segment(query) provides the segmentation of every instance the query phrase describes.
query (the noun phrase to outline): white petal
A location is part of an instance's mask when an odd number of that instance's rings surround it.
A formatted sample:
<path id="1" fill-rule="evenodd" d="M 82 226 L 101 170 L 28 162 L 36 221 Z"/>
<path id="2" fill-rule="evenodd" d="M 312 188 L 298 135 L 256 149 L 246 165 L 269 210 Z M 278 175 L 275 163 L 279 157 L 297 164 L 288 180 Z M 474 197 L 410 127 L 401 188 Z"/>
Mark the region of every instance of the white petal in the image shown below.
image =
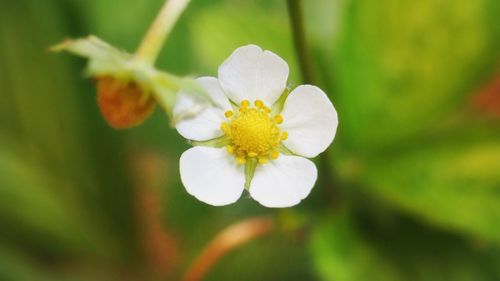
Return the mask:
<path id="1" fill-rule="evenodd" d="M 220 130 L 220 126 L 224 120 L 224 112 L 231 109 L 231 105 L 225 96 L 221 88 L 217 79 L 213 77 L 201 77 L 196 80 L 207 92 L 209 98 L 213 101 L 214 105 L 203 103 L 190 95 L 180 92 L 178 95 L 173 111 L 174 119 L 180 118 L 175 126 L 178 132 L 184 137 L 191 140 L 202 141 L 211 139 L 222 136 L 223 132 Z M 183 119 L 179 116 L 193 112 L 193 116 L 189 116 Z"/>
<path id="2" fill-rule="evenodd" d="M 338 120 L 337 113 L 333 105 L 327 96 L 320 88 L 310 85 L 301 85 L 291 92 L 284 105 L 283 111 L 281 113 L 284 120 L 281 129 L 288 132 L 288 139 L 283 142 L 285 146 L 297 154 L 306 157 L 314 157 L 327 149 L 334 139 L 338 124 Z"/>
<path id="3" fill-rule="evenodd" d="M 261 204 L 267 207 L 289 207 L 297 204 L 309 194 L 317 178 L 317 170 L 313 162 L 305 158 L 294 156 L 281 155 L 278 159 L 273 160 L 266 164 L 257 166 L 249 191 L 251 196 Z"/>
<path id="4" fill-rule="evenodd" d="M 211 205 L 217 206 L 221 206 L 233 203 L 239 199 L 244 189 L 245 176 L 244 175 L 243 166 L 237 165 L 235 159 L 223 149 L 218 148 L 198 147 L 193 147 L 183 153 L 180 159 L 180 173 L 182 182 L 188 192 L 199 200 Z"/>
<path id="5" fill-rule="evenodd" d="M 248 45 L 236 49 L 224 63 L 220 66 L 218 71 L 219 79 L 221 85 L 229 99 L 238 104 L 243 100 L 248 99 L 251 103 L 257 99 L 262 100 L 266 105 L 271 106 L 280 96 L 286 87 L 289 72 L 289 68 L 286 62 L 281 58 L 272 52 L 268 51 L 263 51 L 260 47 L 253 45 Z"/>

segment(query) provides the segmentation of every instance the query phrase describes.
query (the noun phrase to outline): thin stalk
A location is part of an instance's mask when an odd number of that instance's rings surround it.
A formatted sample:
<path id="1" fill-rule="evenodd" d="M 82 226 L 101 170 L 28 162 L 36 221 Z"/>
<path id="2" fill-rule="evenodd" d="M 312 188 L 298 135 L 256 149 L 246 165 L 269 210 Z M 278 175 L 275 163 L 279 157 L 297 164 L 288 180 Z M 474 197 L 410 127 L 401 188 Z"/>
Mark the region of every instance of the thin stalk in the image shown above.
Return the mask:
<path id="1" fill-rule="evenodd" d="M 135 58 L 146 62 L 152 65 L 155 61 L 164 43 L 176 22 L 190 1 L 191 0 L 166 0 L 160 11 L 144 37 L 135 54 Z"/>
<path id="2" fill-rule="evenodd" d="M 296 50 L 299 64 L 301 71 L 302 76 L 304 83 L 311 84 L 315 84 L 315 78 L 313 70 L 311 63 L 311 60 L 307 43 L 305 33 L 303 21 L 302 4 L 301 0 L 287 0 L 287 4 L 290 22 L 291 25 L 294 43 Z"/>
<path id="3" fill-rule="evenodd" d="M 200 281 L 212 267 L 216 264 L 218 260 L 231 251 L 241 246 L 247 242 L 255 239 L 271 232 L 273 228 L 273 222 L 270 218 L 264 217 L 246 219 L 229 226 L 217 234 L 212 241 L 208 244 L 190 267 L 182 280 L 185 281 Z"/>
<path id="4" fill-rule="evenodd" d="M 302 76 L 303 82 L 309 84 L 316 84 L 316 78 L 313 70 L 312 63 L 306 37 L 303 18 L 302 5 L 302 0 L 287 0 L 288 13 L 294 41 L 294 44 Z M 335 202 L 338 202 L 338 194 L 337 190 L 332 189 L 337 183 L 336 178 L 332 175 L 333 165 L 329 161 L 326 152 L 320 155 L 319 164 L 321 172 L 322 171 L 319 183 L 325 187 L 324 192 L 328 195 L 333 192 L 334 194 Z"/>

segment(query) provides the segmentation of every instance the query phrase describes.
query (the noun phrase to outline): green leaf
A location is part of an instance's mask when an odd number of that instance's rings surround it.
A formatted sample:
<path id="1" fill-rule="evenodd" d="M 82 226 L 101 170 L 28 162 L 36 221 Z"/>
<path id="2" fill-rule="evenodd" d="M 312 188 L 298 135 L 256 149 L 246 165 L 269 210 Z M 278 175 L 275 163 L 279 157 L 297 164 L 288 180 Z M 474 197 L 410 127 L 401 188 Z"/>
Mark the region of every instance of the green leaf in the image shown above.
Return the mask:
<path id="1" fill-rule="evenodd" d="M 376 154 L 372 157 L 362 160 L 362 164 L 355 164 L 348 169 L 344 170 L 352 180 L 363 184 L 366 191 L 370 192 L 408 211 L 421 216 L 434 224 L 448 227 L 500 243 L 500 137 L 491 133 L 480 135 L 473 131 L 467 131 L 459 134 L 451 135 L 447 139 L 422 142 L 418 148 L 399 152 L 389 152 Z"/>
<path id="2" fill-rule="evenodd" d="M 128 187 L 125 176 L 121 172 L 124 165 L 121 139 L 109 129 L 104 127 L 98 113 L 93 90 L 85 85 L 89 83 L 80 79 L 75 61 L 45 52 L 49 46 L 75 30 L 75 26 L 79 25 L 77 17 L 66 1 L 51 1 L 43 3 L 29 0 L 2 2 L 0 12 L 0 25 L 7 27 L 0 29 L 0 90 L 2 98 L 0 105 L 0 134 L 2 173 L 0 177 L 1 201 L 6 203 L 0 206 L 1 225 L 0 232 L 14 243 L 27 247 L 52 257 L 56 255 L 94 252 L 125 258 L 128 250 L 132 248 L 134 240 L 130 239 L 133 229 L 128 212 Z M 71 227 L 88 215 L 90 223 L 82 222 L 83 226 Z M 116 233 L 112 240 L 108 240 L 110 233 Z M 120 250 L 114 251 L 116 244 L 120 244 Z"/>
<path id="3" fill-rule="evenodd" d="M 11 247 L 0 244 L 0 280 L 5 281 L 76 281 L 93 280 L 97 281 L 106 280 L 111 280 L 104 274 L 112 275 L 116 275 L 116 272 L 97 272 L 95 273 L 87 268 L 83 269 L 77 268 L 66 272 L 65 270 L 52 272 L 49 268 L 43 267 L 40 261 L 28 256 L 23 252 Z"/>
<path id="4" fill-rule="evenodd" d="M 7 281 L 16 281 L 20 280 L 27 281 L 38 281 L 61 280 L 59 279 L 54 279 L 54 277 L 49 275 L 38 268 L 30 261 L 21 256 L 18 252 L 10 250 L 2 245 L 0 245 L 0 280 Z"/>
<path id="5" fill-rule="evenodd" d="M 2 142 L 0 148 L 0 221 L 5 228 L 0 230 L 0 234 L 9 236 L 15 233 L 26 241 L 40 245 L 55 252 L 61 251 L 65 253 L 99 253 L 105 256 L 114 253 L 118 246 L 106 235 L 99 231 L 100 227 L 91 222 L 77 201 L 70 199 L 67 193 L 60 192 L 69 185 L 49 176 L 47 171 L 31 163 L 21 156 L 14 147 Z M 50 248 L 55 243 L 59 244 L 58 248 Z"/>
<path id="6" fill-rule="evenodd" d="M 409 139 L 435 125 L 455 111 L 464 101 L 464 97 L 477 87 L 481 77 L 488 71 L 496 68 L 500 58 L 498 51 L 498 33 L 492 23 L 497 16 L 489 11 L 499 1 L 493 0 L 466 1 L 457 6 L 454 0 L 426 0 L 410 2 L 394 0 L 374 1 L 363 0 L 359 1 L 340 1 L 342 10 L 334 38 L 327 36 L 320 47 L 329 59 L 325 67 L 335 75 L 334 88 L 334 101 L 339 111 L 339 119 L 344 122 L 342 135 L 346 144 L 354 150 L 371 150 Z"/>
<path id="7" fill-rule="evenodd" d="M 255 44 L 280 56 L 290 65 L 290 81 L 295 85 L 299 84 L 299 71 L 295 66 L 295 54 L 284 2 L 278 1 L 279 5 L 267 4 L 271 7 L 264 9 L 254 2 L 237 2 L 228 1 L 222 4 L 200 9 L 189 23 L 195 54 L 206 72 L 216 76 L 216 69 L 236 48 L 249 44 Z"/>
<path id="8" fill-rule="evenodd" d="M 373 217 L 373 213 L 365 216 L 344 214 L 327 218 L 314 229 L 311 241 L 311 250 L 316 268 L 322 280 L 347 281 L 372 280 L 383 281 L 439 281 L 443 280 L 464 281 L 495 281 L 500 273 L 500 250 L 475 246 L 459 237 L 430 229 L 401 217 L 386 216 L 382 219 Z"/>

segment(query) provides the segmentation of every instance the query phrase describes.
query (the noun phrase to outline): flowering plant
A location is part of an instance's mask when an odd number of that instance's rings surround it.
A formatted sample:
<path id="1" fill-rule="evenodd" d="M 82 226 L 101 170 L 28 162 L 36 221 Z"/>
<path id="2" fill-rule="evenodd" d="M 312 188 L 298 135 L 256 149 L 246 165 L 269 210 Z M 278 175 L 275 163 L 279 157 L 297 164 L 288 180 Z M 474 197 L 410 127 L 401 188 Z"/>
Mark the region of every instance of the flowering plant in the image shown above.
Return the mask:
<path id="1" fill-rule="evenodd" d="M 200 200 L 212 205 L 225 205 L 235 202 L 241 195 L 245 187 L 256 201 L 267 207 L 289 207 L 298 203 L 309 194 L 316 180 L 317 171 L 313 161 L 306 159 L 314 157 L 325 150 L 333 141 L 338 123 L 337 114 L 334 107 L 324 92 L 317 87 L 310 85 L 302 85 L 290 92 L 286 87 L 289 71 L 287 63 L 277 55 L 254 45 L 239 47 L 219 68 L 218 77 L 201 77 L 196 80 L 206 90 L 214 105 L 206 108 L 193 118 L 184 119 L 175 125 L 181 135 L 190 140 L 196 146 L 188 150 L 181 156 L 180 163 L 181 179 L 188 192 Z M 174 114 L 185 111 L 197 103 L 190 96 L 181 92 L 174 108 Z"/>

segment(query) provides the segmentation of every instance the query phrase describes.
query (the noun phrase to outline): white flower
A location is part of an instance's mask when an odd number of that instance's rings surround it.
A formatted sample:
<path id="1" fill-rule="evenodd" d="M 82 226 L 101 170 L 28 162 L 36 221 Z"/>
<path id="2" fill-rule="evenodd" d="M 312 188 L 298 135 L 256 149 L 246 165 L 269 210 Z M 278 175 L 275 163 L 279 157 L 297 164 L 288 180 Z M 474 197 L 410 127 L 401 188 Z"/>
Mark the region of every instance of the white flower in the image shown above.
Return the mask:
<path id="1" fill-rule="evenodd" d="M 205 89 L 214 103 L 189 119 L 181 119 L 175 127 L 182 136 L 192 141 L 195 146 L 183 153 L 180 159 L 180 169 L 181 179 L 188 192 L 199 200 L 212 205 L 219 206 L 230 204 L 238 200 L 245 188 L 253 199 L 268 207 L 289 207 L 297 204 L 309 194 L 317 178 L 317 170 L 313 162 L 304 157 L 312 158 L 325 150 L 333 141 L 338 123 L 336 110 L 324 92 L 316 86 L 302 85 L 289 92 L 286 87 L 289 70 L 287 63 L 277 55 L 254 45 L 249 45 L 237 48 L 219 68 L 217 77 L 202 77 L 197 80 Z M 197 107 L 196 101 L 181 92 L 175 105 L 173 113 L 184 112 L 188 109 Z"/>

